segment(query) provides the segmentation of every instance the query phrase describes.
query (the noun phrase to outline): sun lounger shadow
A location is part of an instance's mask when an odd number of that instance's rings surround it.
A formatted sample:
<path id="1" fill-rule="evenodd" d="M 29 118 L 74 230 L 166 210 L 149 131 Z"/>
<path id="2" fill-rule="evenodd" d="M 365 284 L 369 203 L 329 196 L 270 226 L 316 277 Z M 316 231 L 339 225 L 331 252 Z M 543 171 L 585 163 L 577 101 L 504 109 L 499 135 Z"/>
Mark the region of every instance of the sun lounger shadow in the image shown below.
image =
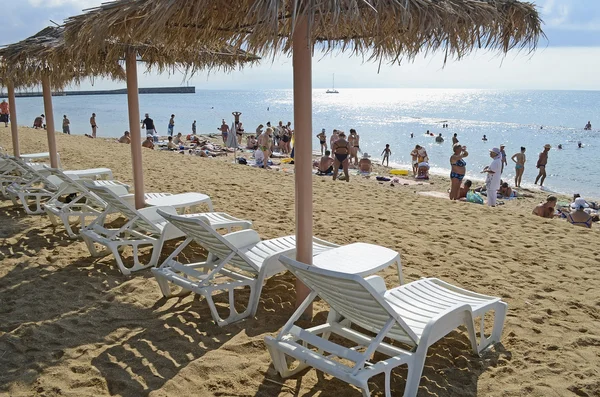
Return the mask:
<path id="1" fill-rule="evenodd" d="M 160 389 L 168 381 L 173 378 L 189 364 L 203 365 L 203 357 L 208 354 L 219 354 L 219 348 L 237 335 L 243 329 L 235 327 L 222 328 L 210 321 L 198 322 L 196 311 L 200 306 L 197 300 L 176 303 L 174 311 L 170 304 L 168 310 L 153 311 L 155 320 L 153 325 L 149 324 L 142 333 L 132 332 L 132 336 L 105 350 L 99 355 L 92 359 L 91 363 L 106 381 L 110 395 L 135 396 L 145 396 L 154 390 Z M 212 363 L 206 362 L 210 369 Z M 166 314 L 167 318 L 162 317 Z"/>

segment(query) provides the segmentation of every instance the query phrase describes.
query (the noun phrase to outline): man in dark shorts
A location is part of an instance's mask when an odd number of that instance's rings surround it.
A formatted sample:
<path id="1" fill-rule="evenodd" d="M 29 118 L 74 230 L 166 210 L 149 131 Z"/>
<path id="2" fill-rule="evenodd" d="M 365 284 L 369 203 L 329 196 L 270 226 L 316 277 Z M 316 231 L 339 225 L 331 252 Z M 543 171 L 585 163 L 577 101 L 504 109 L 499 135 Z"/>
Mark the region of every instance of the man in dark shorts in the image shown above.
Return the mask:
<path id="1" fill-rule="evenodd" d="M 145 118 L 142 122 L 142 127 L 143 125 L 146 129 L 146 135 L 151 135 L 156 142 L 157 140 L 155 126 L 153 121 L 150 117 L 149 119 L 149 114 L 145 113 Z"/>
<path id="2" fill-rule="evenodd" d="M 536 178 L 534 183 L 537 185 L 538 180 L 540 180 L 540 187 L 541 185 L 542 187 L 546 177 L 546 167 L 548 159 L 548 153 L 551 148 L 551 144 L 546 144 L 543 151 L 539 155 L 538 161 L 535 167 L 539 169 L 539 171 L 538 175 Z"/>

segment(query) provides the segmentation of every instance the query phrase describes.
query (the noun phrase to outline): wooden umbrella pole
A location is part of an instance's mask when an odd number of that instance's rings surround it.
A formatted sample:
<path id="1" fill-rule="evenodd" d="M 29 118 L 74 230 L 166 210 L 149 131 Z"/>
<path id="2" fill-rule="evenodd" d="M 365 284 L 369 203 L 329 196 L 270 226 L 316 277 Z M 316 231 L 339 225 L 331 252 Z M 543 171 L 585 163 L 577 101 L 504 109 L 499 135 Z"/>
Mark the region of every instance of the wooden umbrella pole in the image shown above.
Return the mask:
<path id="1" fill-rule="evenodd" d="M 16 110 L 15 93 L 14 83 L 8 82 L 7 86 L 9 101 L 9 107 L 11 130 L 12 138 L 13 152 L 15 157 L 20 157 L 20 150 L 18 134 L 18 127 Z"/>
<path id="2" fill-rule="evenodd" d="M 42 76 L 42 84 L 44 108 L 45 114 L 47 135 L 51 167 L 54 168 L 59 168 L 59 164 L 58 160 L 54 121 L 53 113 L 52 94 L 50 86 L 50 79 L 48 73 L 44 73 Z"/>
<path id="3" fill-rule="evenodd" d="M 294 101 L 295 168 L 296 228 L 296 259 L 303 263 L 312 264 L 313 211 L 312 206 L 312 76 L 312 56 L 309 38 L 309 30 L 308 19 L 305 17 L 297 23 L 293 37 L 293 67 Z M 300 280 L 296 280 L 296 308 L 300 305 L 308 295 L 310 291 Z M 312 305 L 310 305 L 305 312 L 305 317 L 312 317 Z"/>
<path id="4" fill-rule="evenodd" d="M 129 49 L 126 55 L 126 74 L 127 88 L 128 110 L 130 130 L 133 175 L 134 187 L 134 195 L 135 205 L 137 209 L 145 207 L 144 192 L 143 169 L 142 157 L 141 136 L 138 83 L 137 72 L 137 56 L 135 50 Z"/>

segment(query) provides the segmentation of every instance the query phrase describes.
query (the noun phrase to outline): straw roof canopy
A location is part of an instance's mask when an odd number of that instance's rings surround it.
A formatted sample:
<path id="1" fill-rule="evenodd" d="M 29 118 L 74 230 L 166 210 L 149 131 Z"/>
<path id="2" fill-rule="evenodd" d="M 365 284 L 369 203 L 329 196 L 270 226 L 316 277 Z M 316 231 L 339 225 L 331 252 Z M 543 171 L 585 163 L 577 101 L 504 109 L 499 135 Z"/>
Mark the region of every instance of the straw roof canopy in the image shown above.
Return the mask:
<path id="1" fill-rule="evenodd" d="M 149 39 L 172 48 L 189 48 L 201 43 L 205 45 L 225 40 L 240 48 L 262 55 L 291 52 L 291 41 L 297 20 L 308 17 L 313 46 L 317 44 L 327 52 L 346 51 L 374 60 L 386 59 L 394 62 L 415 57 L 419 52 L 444 51 L 449 57 L 460 58 L 478 47 L 506 52 L 514 48 L 534 51 L 542 34 L 540 16 L 532 3 L 512 0 L 237 0 L 119 0 L 101 5 L 84 15 L 85 20 L 79 26 L 78 34 L 80 47 L 105 37 L 137 41 Z"/>
<path id="2" fill-rule="evenodd" d="M 71 83 L 78 83 L 86 77 L 108 77 L 114 79 L 124 79 L 124 72 L 117 62 L 106 62 L 96 65 L 88 65 L 76 59 L 64 39 L 64 27 L 47 27 L 31 37 L 0 49 L 0 56 L 3 60 L 5 67 L 1 73 L 4 80 L 12 80 L 18 87 L 30 87 L 39 85 L 44 74 L 49 74 L 51 83 L 53 89 L 61 89 Z"/>
<path id="3" fill-rule="evenodd" d="M 109 35 L 93 36 L 87 36 L 83 34 L 90 19 L 105 20 L 104 9 L 99 9 L 92 13 L 73 17 L 68 19 L 65 24 L 65 37 L 72 50 L 85 65 L 101 65 L 107 62 L 118 62 L 123 60 L 128 51 L 134 51 L 138 59 L 147 64 L 148 69 L 155 68 L 160 72 L 176 70 L 185 72 L 189 76 L 203 69 L 229 71 L 248 63 L 253 64 L 261 60 L 257 56 L 230 45 L 221 40 L 211 45 L 195 45 L 189 48 L 181 46 L 167 46 L 160 44 L 155 44 L 141 35 L 140 39 L 133 40 L 126 38 Z"/>

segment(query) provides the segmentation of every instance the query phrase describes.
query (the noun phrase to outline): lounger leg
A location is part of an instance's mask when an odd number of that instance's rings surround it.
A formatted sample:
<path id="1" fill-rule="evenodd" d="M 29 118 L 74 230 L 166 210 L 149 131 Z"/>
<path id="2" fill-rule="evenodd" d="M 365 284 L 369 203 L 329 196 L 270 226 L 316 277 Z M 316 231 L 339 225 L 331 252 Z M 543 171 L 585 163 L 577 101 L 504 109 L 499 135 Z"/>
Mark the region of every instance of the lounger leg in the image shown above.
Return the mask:
<path id="1" fill-rule="evenodd" d="M 274 367 L 278 372 L 282 378 L 287 378 L 293 376 L 307 368 L 308 364 L 301 362 L 298 363 L 298 367 L 293 370 L 290 370 L 286 358 L 286 354 L 267 343 L 267 347 L 274 365 Z M 367 389 L 368 392 L 368 386 Z"/>
<path id="2" fill-rule="evenodd" d="M 503 329 L 507 311 L 507 304 L 503 302 L 498 302 L 495 307 L 494 320 L 494 324 L 492 333 L 491 338 L 491 343 L 496 343 L 500 341 L 501 336 Z"/>
<path id="3" fill-rule="evenodd" d="M 167 298 L 171 297 L 171 290 L 170 285 L 168 279 L 167 279 L 161 275 L 153 271 L 156 269 L 152 269 L 156 280 L 163 296 Z"/>
<path id="4" fill-rule="evenodd" d="M 417 395 L 419 385 L 427 353 L 427 348 L 420 344 L 416 352 L 413 356 L 412 360 L 408 362 L 408 371 L 406 384 L 403 397 L 416 397 Z"/>

